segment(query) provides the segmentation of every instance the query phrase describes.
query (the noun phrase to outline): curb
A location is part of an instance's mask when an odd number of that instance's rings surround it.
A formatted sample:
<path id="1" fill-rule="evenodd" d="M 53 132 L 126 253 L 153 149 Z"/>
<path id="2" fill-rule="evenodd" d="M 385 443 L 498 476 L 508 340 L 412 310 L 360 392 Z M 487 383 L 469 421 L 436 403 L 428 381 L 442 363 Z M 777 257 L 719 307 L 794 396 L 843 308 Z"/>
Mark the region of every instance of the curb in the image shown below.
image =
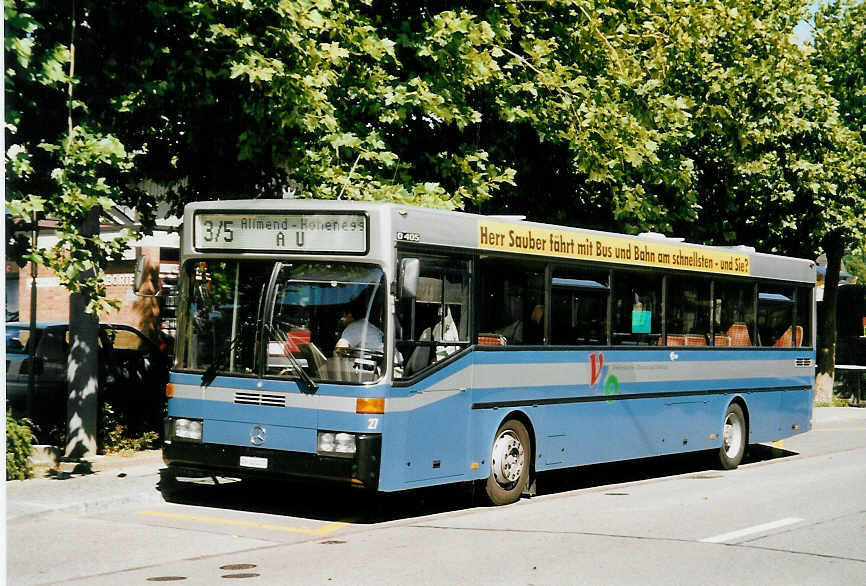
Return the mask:
<path id="1" fill-rule="evenodd" d="M 60 447 L 44 444 L 32 445 L 32 450 L 30 458 L 31 467 L 41 467 L 46 466 L 51 467 L 55 466 L 62 456 Z"/>
<path id="2" fill-rule="evenodd" d="M 116 496 L 90 500 L 58 506 L 47 506 L 36 503 L 22 503 L 31 504 L 40 509 L 16 513 L 8 513 L 8 504 L 6 522 L 32 519 L 56 513 L 65 514 L 78 514 L 90 512 L 105 507 L 118 505 L 133 504 L 161 503 L 166 502 L 157 489 L 153 494 L 138 492 L 134 494 Z"/>

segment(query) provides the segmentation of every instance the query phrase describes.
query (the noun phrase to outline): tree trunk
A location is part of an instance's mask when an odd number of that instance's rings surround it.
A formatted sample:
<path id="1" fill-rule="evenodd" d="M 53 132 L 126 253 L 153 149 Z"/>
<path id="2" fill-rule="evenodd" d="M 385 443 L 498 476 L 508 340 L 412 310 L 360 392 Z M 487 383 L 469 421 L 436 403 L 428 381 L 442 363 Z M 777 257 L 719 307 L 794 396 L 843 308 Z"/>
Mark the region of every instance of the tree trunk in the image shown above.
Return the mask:
<path id="1" fill-rule="evenodd" d="M 69 324 L 70 346 L 67 369 L 68 398 L 67 409 L 68 433 L 65 453 L 66 457 L 78 459 L 97 454 L 98 391 L 99 349 L 98 343 L 99 331 L 98 315 L 86 312 L 88 300 L 84 295 L 74 294 L 70 298 Z M 99 233 L 99 208 L 93 208 L 83 222 L 81 233 L 85 238 Z"/>
<path id="2" fill-rule="evenodd" d="M 815 402 L 830 403 L 833 397 L 833 387 L 835 360 L 835 351 L 837 331 L 836 322 L 839 277 L 841 269 L 841 262 L 844 250 L 844 242 L 841 234 L 833 231 L 824 238 L 824 247 L 827 258 L 823 303 L 824 310 L 823 315 L 823 336 L 817 351 L 817 372 L 815 392 Z"/>

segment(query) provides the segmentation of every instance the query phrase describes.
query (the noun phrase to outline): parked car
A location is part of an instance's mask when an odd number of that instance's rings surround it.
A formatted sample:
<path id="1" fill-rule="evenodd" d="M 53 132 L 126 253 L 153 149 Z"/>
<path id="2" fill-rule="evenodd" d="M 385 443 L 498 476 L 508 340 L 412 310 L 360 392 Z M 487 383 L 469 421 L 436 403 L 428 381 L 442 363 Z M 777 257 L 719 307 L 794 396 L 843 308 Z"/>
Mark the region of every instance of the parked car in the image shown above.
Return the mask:
<path id="1" fill-rule="evenodd" d="M 67 361 L 69 349 L 69 327 L 67 322 L 37 322 L 35 332 L 32 336 L 29 323 L 13 322 L 6 324 L 6 391 L 7 407 L 15 417 L 28 416 L 40 429 L 40 435 L 44 436 L 53 428 L 65 429 L 67 406 Z M 164 391 L 168 376 L 169 361 L 156 345 L 135 328 L 126 325 L 102 323 L 100 327 L 98 342 L 99 365 L 98 382 L 98 393 L 100 404 L 109 403 L 118 422 L 126 425 L 130 432 L 160 431 L 165 401 Z M 28 415 L 28 379 L 31 367 L 34 371 L 34 391 L 31 411 Z M 32 344 L 36 346 L 32 365 L 29 355 Z"/>

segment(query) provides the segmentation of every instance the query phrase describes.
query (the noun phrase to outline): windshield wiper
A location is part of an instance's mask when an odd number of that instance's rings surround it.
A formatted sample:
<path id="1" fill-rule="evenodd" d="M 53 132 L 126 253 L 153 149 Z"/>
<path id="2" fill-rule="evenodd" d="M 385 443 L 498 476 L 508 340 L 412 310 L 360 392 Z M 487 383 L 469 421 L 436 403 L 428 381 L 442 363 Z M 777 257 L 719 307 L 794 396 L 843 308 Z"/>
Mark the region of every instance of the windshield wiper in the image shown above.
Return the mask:
<path id="1" fill-rule="evenodd" d="M 216 377 L 219 369 L 225 366 L 226 360 L 233 351 L 235 346 L 241 337 L 241 333 L 238 333 L 223 349 L 217 357 L 207 368 L 202 375 L 201 382 L 201 387 L 208 387 Z"/>
<path id="2" fill-rule="evenodd" d="M 307 389 L 307 392 L 314 393 L 318 390 L 319 386 L 303 368 L 299 362 L 293 355 L 292 350 L 286 350 L 285 354 L 295 371 L 297 372 L 299 379 Z M 265 328 L 268 334 L 267 338 L 270 339 L 270 333 L 272 325 L 268 324 Z"/>
<path id="3" fill-rule="evenodd" d="M 225 366 L 226 360 L 241 337 L 242 331 L 232 339 L 216 358 L 207 368 L 202 375 L 201 382 L 201 387 L 208 387 L 215 379 L 220 369 Z M 319 386 L 303 368 L 297 359 L 292 355 L 291 351 L 287 351 L 286 356 L 297 373 L 300 380 L 306 388 L 307 392 L 314 393 L 318 390 Z M 271 326 L 266 324 L 265 328 L 269 339 Z"/>

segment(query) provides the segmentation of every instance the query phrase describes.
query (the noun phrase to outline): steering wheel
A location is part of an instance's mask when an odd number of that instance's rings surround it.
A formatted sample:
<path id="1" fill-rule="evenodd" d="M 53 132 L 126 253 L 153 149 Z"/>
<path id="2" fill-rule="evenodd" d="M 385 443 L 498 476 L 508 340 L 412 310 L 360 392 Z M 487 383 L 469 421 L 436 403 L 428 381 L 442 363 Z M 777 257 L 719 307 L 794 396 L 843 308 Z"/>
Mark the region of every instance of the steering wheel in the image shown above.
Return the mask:
<path id="1" fill-rule="evenodd" d="M 377 361 L 382 359 L 385 356 L 383 352 L 367 348 L 359 347 L 355 348 L 351 347 L 337 347 L 335 350 L 335 355 L 344 358 L 353 358 L 372 359 Z"/>

